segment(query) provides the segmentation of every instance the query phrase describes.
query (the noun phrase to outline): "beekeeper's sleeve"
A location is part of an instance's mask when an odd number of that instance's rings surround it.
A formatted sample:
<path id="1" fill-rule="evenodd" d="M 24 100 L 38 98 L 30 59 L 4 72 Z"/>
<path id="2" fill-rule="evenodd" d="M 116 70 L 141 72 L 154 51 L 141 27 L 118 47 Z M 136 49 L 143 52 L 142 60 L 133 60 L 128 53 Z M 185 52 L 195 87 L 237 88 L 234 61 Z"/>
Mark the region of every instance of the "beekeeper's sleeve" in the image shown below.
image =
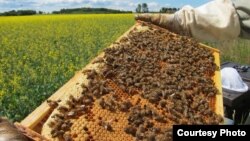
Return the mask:
<path id="1" fill-rule="evenodd" d="M 191 6 L 185 6 L 180 10 L 174 14 L 175 20 L 180 24 L 184 31 L 187 31 L 190 35 L 199 40 L 206 41 L 216 41 L 231 40 L 240 37 L 245 38 L 249 38 L 250 26 L 250 21 L 249 17 L 250 13 L 250 0 L 237 0 L 233 1 L 229 0 L 214 0 L 196 8 L 192 8 Z"/>
<path id="2" fill-rule="evenodd" d="M 239 14 L 239 19 L 241 27 L 241 31 L 240 36 L 242 38 L 250 39 L 250 1 L 248 0 L 233 0 L 234 5 L 236 9 L 238 16 Z"/>

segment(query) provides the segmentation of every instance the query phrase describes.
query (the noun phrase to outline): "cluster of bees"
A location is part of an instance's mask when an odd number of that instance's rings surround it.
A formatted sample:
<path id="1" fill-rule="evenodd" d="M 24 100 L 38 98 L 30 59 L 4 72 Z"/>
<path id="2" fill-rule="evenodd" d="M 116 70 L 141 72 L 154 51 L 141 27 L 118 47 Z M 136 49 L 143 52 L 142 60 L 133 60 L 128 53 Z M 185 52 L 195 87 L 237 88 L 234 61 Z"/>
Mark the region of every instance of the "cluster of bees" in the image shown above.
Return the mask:
<path id="1" fill-rule="evenodd" d="M 114 112 L 122 112 L 127 113 L 128 117 L 127 119 L 128 123 L 124 128 L 124 132 L 134 137 L 135 140 L 161 141 L 172 140 L 172 124 L 220 124 L 223 118 L 216 114 L 210 104 L 210 99 L 215 97 L 218 91 L 214 84 L 212 77 L 217 68 L 214 62 L 214 57 L 211 51 L 205 48 L 199 47 L 198 43 L 186 37 L 176 36 L 162 29 L 149 28 L 151 29 L 144 31 L 138 31 L 135 29 L 118 43 L 114 43 L 113 47 L 105 49 L 105 54 L 103 58 L 96 59 L 93 63 L 100 63 L 99 71 L 95 70 L 85 70 L 84 72 L 89 80 L 88 85 L 82 85 L 83 89 L 82 96 L 77 99 L 71 96 L 66 106 L 59 106 L 58 109 L 61 112 L 54 116 L 55 121 L 50 123 L 50 127 L 52 128 L 51 135 L 55 137 L 63 138 L 65 140 L 72 140 L 67 133 L 72 125 L 71 119 L 78 118 L 79 116 L 93 114 L 91 109 L 96 101 L 103 110 Z M 101 120 L 97 123 L 109 132 L 114 131 L 111 124 Z M 130 102 L 135 96 L 139 97 L 136 103 Z M 117 95 L 117 89 L 120 89 L 125 95 Z M 115 83 L 118 88 L 111 88 L 110 83 Z M 83 130 L 88 131 L 87 126 Z M 92 137 L 87 140 L 94 140 Z"/>
<path id="2" fill-rule="evenodd" d="M 46 101 L 48 102 L 50 106 L 57 105 L 57 110 L 60 112 L 52 116 L 54 120 L 50 122 L 49 123 L 49 127 L 52 128 L 51 133 L 51 134 L 53 138 L 58 137 L 62 138 L 67 141 L 71 140 L 71 139 L 70 135 L 64 133 L 69 130 L 71 130 L 70 129 L 72 125 L 71 119 L 73 119 L 77 118 L 82 115 L 87 114 L 87 115 L 91 114 L 91 110 L 94 100 L 92 96 L 85 94 L 87 95 L 82 95 L 81 97 L 77 99 L 72 96 L 70 96 L 66 106 L 58 106 L 57 102 L 53 101 Z"/>
<path id="3" fill-rule="evenodd" d="M 137 140 L 141 140 L 156 141 L 154 140 L 161 141 L 168 141 L 172 140 L 172 128 L 165 125 L 169 124 L 169 122 L 165 115 L 161 114 L 156 110 L 152 110 L 151 107 L 147 106 L 148 105 L 144 105 L 142 106 L 134 106 L 131 110 L 131 112 L 128 119 L 129 123 L 130 124 L 126 127 L 125 127 L 124 131 L 129 134 L 136 138 Z"/>

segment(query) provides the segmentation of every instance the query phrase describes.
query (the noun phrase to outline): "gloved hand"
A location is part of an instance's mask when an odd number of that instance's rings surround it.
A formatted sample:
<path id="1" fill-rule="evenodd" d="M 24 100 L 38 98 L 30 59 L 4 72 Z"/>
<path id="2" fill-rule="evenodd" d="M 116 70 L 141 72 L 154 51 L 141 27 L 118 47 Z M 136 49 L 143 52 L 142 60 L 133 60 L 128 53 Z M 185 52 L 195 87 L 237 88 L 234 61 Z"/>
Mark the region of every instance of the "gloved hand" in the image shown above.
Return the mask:
<path id="1" fill-rule="evenodd" d="M 136 16 L 136 20 L 140 20 L 144 21 L 151 22 L 162 27 L 166 28 L 171 31 L 180 34 L 188 35 L 193 37 L 201 41 L 219 41 L 232 40 L 236 38 L 240 35 L 241 28 L 238 15 L 234 6 L 231 0 L 213 0 L 199 7 L 195 8 L 189 6 L 185 6 L 180 10 L 173 14 L 144 14 Z"/>
<path id="2" fill-rule="evenodd" d="M 0 116 L 0 141 L 28 141 L 28 139 L 21 133 L 16 129 L 14 125 L 7 120 L 8 119 L 2 118 Z"/>
<path id="3" fill-rule="evenodd" d="M 185 35 L 190 35 L 187 30 L 186 32 L 179 22 L 178 19 L 177 15 L 173 14 L 137 14 L 135 17 L 136 20 L 138 20 L 152 23 L 161 27 L 168 29 L 170 31 L 174 32 L 178 34 Z"/>

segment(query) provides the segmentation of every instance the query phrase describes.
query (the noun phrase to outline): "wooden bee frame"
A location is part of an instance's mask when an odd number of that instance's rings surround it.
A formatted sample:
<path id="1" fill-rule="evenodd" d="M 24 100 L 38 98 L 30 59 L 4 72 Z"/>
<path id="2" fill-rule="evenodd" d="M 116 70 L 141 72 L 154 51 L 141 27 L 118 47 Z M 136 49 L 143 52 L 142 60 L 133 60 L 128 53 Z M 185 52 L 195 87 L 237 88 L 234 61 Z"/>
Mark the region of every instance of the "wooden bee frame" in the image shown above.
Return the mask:
<path id="1" fill-rule="evenodd" d="M 45 101 L 31 113 L 19 124 L 18 125 L 25 127 L 39 134 L 41 133 L 41 130 L 42 126 L 54 109 Z M 48 100 L 57 101 L 61 99 L 63 98 L 61 97 L 67 97 L 72 94 L 77 92 L 78 91 L 77 86 L 82 84 L 82 82 L 86 80 L 83 78 L 84 74 L 82 72 L 89 69 L 96 68 L 95 61 L 96 63 L 96 59 L 93 59 L 89 64 L 80 71 L 77 72 L 74 77 L 70 79 L 70 80 L 51 96 Z M 221 83 L 221 79 L 220 68 L 214 73 L 216 74 L 213 76 L 213 80 L 215 83 L 215 85 L 219 91 L 215 98 L 211 99 L 210 103 L 216 113 L 224 117 L 223 104 L 222 87 Z M 207 48 L 212 51 L 215 59 L 215 64 L 220 67 L 220 51 L 218 50 L 203 44 L 200 44 L 200 48 L 201 47 Z M 143 26 L 141 26 L 142 22 L 138 22 L 140 23 L 137 23 L 132 27 L 117 40 L 116 42 L 118 42 L 124 37 L 128 35 L 133 29 L 147 30 L 147 27 Z M 105 53 L 102 53 L 95 58 L 98 58 L 103 57 Z M 156 26 L 155 26 L 155 28 L 161 28 Z M 27 134 L 29 134 L 29 132 L 27 129 Z M 34 140 L 38 140 L 35 137 Z"/>

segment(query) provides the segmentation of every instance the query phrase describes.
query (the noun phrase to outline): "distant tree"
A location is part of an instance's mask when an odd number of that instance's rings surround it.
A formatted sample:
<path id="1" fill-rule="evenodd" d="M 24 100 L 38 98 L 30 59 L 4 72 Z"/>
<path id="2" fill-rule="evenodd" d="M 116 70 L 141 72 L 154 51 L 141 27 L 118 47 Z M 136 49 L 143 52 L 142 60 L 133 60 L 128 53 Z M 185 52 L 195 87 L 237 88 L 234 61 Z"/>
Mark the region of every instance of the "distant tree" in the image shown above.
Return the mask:
<path id="1" fill-rule="evenodd" d="M 142 11 L 142 7 L 141 4 L 138 4 L 137 9 L 136 7 L 136 12 L 139 13 L 143 12 Z"/>
<path id="2" fill-rule="evenodd" d="M 58 11 L 52 11 L 52 14 L 60 14 L 60 12 Z"/>
<path id="3" fill-rule="evenodd" d="M 17 13 L 17 15 L 35 15 L 36 13 L 36 11 L 32 10 L 18 10 Z"/>
<path id="4" fill-rule="evenodd" d="M 169 12 L 172 13 L 173 13 L 173 8 L 169 8 Z"/>
<path id="5" fill-rule="evenodd" d="M 179 10 L 179 8 L 174 8 L 162 7 L 159 12 L 162 13 L 173 13 Z"/>
<path id="6" fill-rule="evenodd" d="M 159 12 L 162 13 L 167 13 L 167 8 L 163 7 L 162 7 Z"/>
<path id="7" fill-rule="evenodd" d="M 38 14 L 43 14 L 45 12 L 39 11 L 38 10 Z"/>
<path id="8" fill-rule="evenodd" d="M 142 6 L 141 10 L 142 8 L 141 12 L 142 10 L 142 13 L 148 13 L 149 11 L 149 9 L 147 3 L 143 3 Z"/>
<path id="9" fill-rule="evenodd" d="M 12 10 L 4 13 L 6 17 L 7 16 L 17 16 L 17 12 L 14 10 Z"/>
<path id="10" fill-rule="evenodd" d="M 32 10 L 20 10 L 14 11 L 16 10 L 10 10 L 12 11 L 8 11 L 1 14 L 3 16 L 15 16 L 30 15 L 35 15 L 36 13 L 36 11 Z"/>

